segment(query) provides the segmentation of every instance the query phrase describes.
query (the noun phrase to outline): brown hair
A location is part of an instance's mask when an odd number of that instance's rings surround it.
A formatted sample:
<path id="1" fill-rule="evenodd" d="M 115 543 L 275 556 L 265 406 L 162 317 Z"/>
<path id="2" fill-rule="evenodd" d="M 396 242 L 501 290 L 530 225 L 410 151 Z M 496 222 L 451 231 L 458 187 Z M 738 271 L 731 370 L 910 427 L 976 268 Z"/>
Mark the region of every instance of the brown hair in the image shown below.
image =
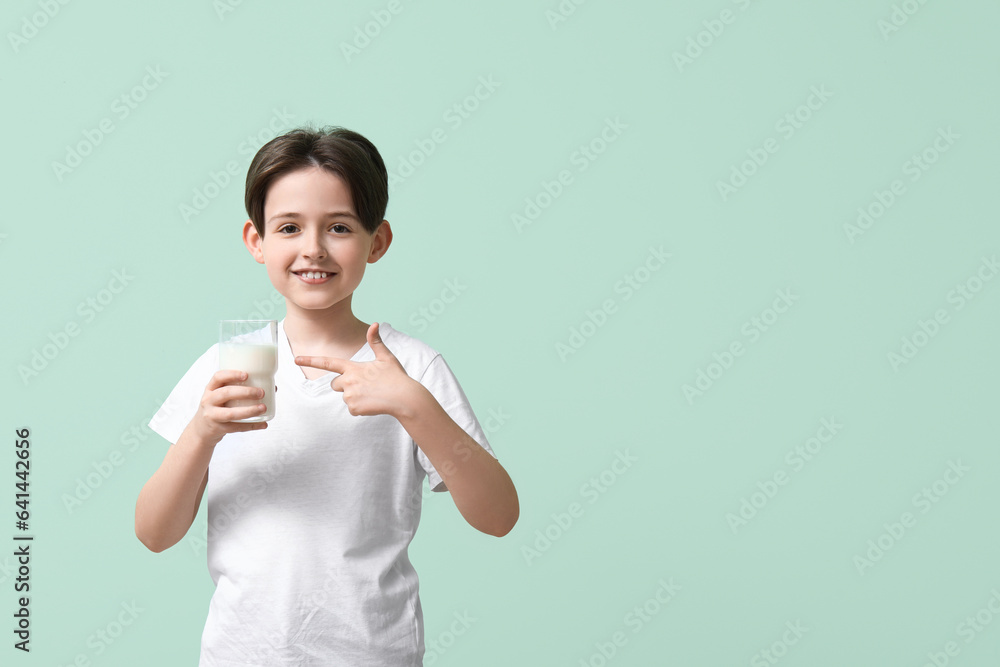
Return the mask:
<path id="1" fill-rule="evenodd" d="M 294 129 L 269 141 L 258 150 L 249 167 L 246 180 L 245 203 L 247 212 L 259 235 L 264 237 L 264 207 L 268 188 L 278 178 L 295 170 L 314 166 L 323 168 L 342 178 L 348 186 L 355 209 L 363 227 L 371 234 L 376 231 L 384 217 L 388 199 L 388 183 L 386 167 L 378 151 L 372 143 L 360 134 L 341 127 L 329 126 L 318 129 L 306 126 Z"/>

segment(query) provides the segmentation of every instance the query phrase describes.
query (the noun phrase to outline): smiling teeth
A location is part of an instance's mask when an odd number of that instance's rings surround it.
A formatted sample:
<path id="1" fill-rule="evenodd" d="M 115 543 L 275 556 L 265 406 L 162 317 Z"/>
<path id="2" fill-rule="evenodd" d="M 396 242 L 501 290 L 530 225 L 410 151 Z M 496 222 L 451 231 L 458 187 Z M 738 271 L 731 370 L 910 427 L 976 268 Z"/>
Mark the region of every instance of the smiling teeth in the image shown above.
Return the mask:
<path id="1" fill-rule="evenodd" d="M 313 272 L 304 272 L 299 275 L 312 279 L 319 279 L 328 277 L 329 273 Z"/>

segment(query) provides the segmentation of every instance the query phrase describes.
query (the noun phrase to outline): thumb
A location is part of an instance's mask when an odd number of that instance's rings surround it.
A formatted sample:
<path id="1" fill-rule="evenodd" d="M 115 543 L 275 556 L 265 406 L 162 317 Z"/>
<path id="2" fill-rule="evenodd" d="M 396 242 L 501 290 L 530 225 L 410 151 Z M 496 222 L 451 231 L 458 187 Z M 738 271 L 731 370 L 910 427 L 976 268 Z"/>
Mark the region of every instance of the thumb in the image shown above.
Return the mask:
<path id="1" fill-rule="evenodd" d="M 383 360 L 395 359 L 395 357 L 387 348 L 381 338 L 379 330 L 379 324 L 376 320 L 369 328 L 367 334 L 367 340 L 375 355 L 376 359 Z"/>

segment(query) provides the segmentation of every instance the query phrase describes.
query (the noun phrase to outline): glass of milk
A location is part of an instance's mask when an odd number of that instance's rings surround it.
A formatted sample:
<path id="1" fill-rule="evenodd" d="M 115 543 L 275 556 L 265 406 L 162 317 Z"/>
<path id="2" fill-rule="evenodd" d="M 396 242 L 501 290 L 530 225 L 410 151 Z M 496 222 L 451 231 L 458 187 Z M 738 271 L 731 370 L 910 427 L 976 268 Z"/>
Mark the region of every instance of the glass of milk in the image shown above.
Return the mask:
<path id="1" fill-rule="evenodd" d="M 275 373 L 277 369 L 277 320 L 220 320 L 219 352 L 219 370 L 240 370 L 246 372 L 248 376 L 247 380 L 236 384 L 264 389 L 264 398 L 237 399 L 227 402 L 224 407 L 238 407 L 251 406 L 262 403 L 267 407 L 264 413 L 247 418 L 233 421 L 240 422 L 260 422 L 272 419 L 275 412 Z"/>

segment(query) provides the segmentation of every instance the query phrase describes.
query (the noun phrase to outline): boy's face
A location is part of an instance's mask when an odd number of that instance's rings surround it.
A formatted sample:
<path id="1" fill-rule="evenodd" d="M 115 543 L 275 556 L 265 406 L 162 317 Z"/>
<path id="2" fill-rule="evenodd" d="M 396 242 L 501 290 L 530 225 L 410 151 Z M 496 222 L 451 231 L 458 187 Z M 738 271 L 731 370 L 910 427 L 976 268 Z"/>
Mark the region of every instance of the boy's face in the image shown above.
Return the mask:
<path id="1" fill-rule="evenodd" d="M 369 234 L 358 219 L 348 187 L 340 177 L 320 167 L 310 167 L 284 174 L 272 183 L 266 195 L 264 211 L 264 238 L 260 237 L 251 221 L 245 223 L 243 233 L 244 242 L 256 261 L 265 265 L 272 284 L 288 300 L 288 305 L 310 310 L 330 309 L 350 297 L 361 281 L 367 264 L 375 262 L 386 252 L 392 237 L 388 222 L 384 220 L 374 234 Z M 326 272 L 326 277 L 310 278 L 302 274 L 307 271 Z"/>

